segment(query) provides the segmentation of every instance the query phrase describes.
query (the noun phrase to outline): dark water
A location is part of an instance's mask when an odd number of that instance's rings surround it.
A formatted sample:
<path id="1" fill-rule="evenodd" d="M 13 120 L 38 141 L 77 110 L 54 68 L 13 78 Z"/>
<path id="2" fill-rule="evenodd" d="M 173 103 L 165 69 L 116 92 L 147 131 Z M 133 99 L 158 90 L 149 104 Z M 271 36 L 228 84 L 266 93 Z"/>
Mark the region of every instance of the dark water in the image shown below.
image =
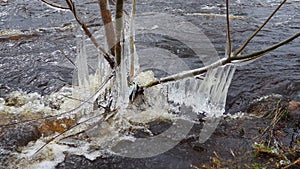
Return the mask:
<path id="1" fill-rule="evenodd" d="M 42 94 L 47 94 L 59 90 L 62 86 L 72 84 L 72 73 L 74 68 L 66 58 L 66 56 L 75 61 L 77 36 L 81 32 L 71 25 L 77 25 L 69 11 L 57 11 L 48 7 L 37 0 L 0 0 L 0 31 L 19 30 L 18 32 L 0 36 L 0 96 L 15 90 L 21 90 L 31 92 L 38 92 Z M 257 98 L 274 93 L 282 94 L 295 100 L 300 100 L 300 38 L 250 64 L 238 67 L 229 90 L 226 108 L 228 112 L 233 113 L 246 110 L 250 102 Z M 145 168 L 190 168 L 190 163 L 197 164 L 201 158 L 203 162 L 210 159 L 202 154 L 211 154 L 214 149 L 209 146 L 214 146 L 219 149 L 235 144 L 235 137 L 224 139 L 227 134 L 236 130 L 234 126 L 227 128 L 221 124 L 216 131 L 217 135 L 208 140 L 206 146 L 198 145 L 197 138 L 190 137 L 183 141 L 180 145 L 169 151 L 156 157 L 145 159 L 130 159 L 119 157 L 101 157 L 97 160 L 93 161 L 73 155 L 66 155 L 66 161 L 59 164 L 56 168 L 78 168 L 82 167 L 89 168 L 135 168 L 139 166 Z M 184 17 L 202 30 L 210 39 L 220 56 L 224 56 L 225 38 L 225 17 L 191 16 L 186 14 L 191 13 L 204 13 L 225 14 L 224 1 L 194 0 L 185 1 L 177 0 L 142 0 L 137 2 L 138 13 L 155 12 L 168 13 Z M 278 4 L 279 0 L 271 0 L 262 2 L 258 0 L 241 0 L 239 1 L 231 1 L 231 14 L 244 17 L 243 19 L 231 20 L 232 30 L 233 48 L 236 49 L 264 20 Z M 262 49 L 284 39 L 300 30 L 300 2 L 295 0 L 288 2 L 246 49 L 246 53 Z M 193 52 L 175 39 L 153 35 L 137 37 L 141 47 L 159 47 L 175 53 L 179 47 L 183 52 L 177 53 L 192 68 L 196 68 L 200 63 L 195 57 Z M 78 9 L 84 20 L 92 29 L 96 29 L 101 24 L 97 5 L 94 1 L 77 1 Z M 190 133 L 198 133 L 202 126 L 195 126 Z M 245 125 L 256 126 L 255 122 L 249 120 L 249 122 L 242 121 Z M 157 70 L 160 75 L 164 73 Z"/>
<path id="2" fill-rule="evenodd" d="M 36 0 L 15 0 L 5 1 L 1 0 L 0 5 L 0 25 L 1 31 L 14 30 L 19 30 L 19 33 L 14 33 L 18 38 L 12 40 L 11 35 L 0 35 L 0 94 L 3 95 L 14 90 L 22 90 L 30 92 L 38 92 L 42 94 L 48 94 L 59 89 L 65 85 L 71 84 L 73 67 L 65 56 L 74 60 L 76 51 L 76 34 L 80 34 L 80 30 L 70 27 L 71 23 L 76 24 L 69 11 L 57 11 Z M 245 110 L 249 102 L 256 98 L 273 93 L 279 93 L 295 99 L 300 99 L 300 38 L 283 47 L 250 64 L 238 67 L 229 90 L 226 109 L 230 112 Z M 153 12 L 167 13 L 184 16 L 191 22 L 200 28 L 210 39 L 220 56 L 224 56 L 225 38 L 225 17 L 194 16 L 186 15 L 190 13 L 205 13 L 224 14 L 225 9 L 223 1 L 204 1 L 154 0 L 148 1 L 138 1 L 138 13 Z M 272 0 L 264 2 L 240 0 L 231 2 L 230 10 L 231 14 L 244 17 L 241 19 L 231 20 L 232 30 L 233 48 L 236 49 L 264 20 L 278 4 L 279 0 Z M 300 8 L 299 1 L 289 1 L 280 11 L 246 49 L 246 53 L 262 49 L 284 39 L 300 30 Z M 95 1 L 76 1 L 78 9 L 84 20 L 93 29 L 102 24 L 99 18 L 98 7 Z M 198 64 L 192 53 L 187 52 L 182 54 L 189 63 L 194 69 Z M 165 43 L 171 46 L 164 49 L 171 50 L 185 47 L 175 43 L 171 40 L 164 39 Z M 143 42 L 147 46 L 152 46 L 154 42 L 147 42 L 147 37 Z M 189 53 L 191 57 L 186 57 Z"/>
<path id="3" fill-rule="evenodd" d="M 73 67 L 64 56 L 65 55 L 74 60 L 76 51 L 76 36 L 80 30 L 68 27 L 71 23 L 76 24 L 69 11 L 57 11 L 36 0 L 31 1 L 10 0 L 12 1 L 0 1 L 0 27 L 2 31 L 13 30 L 18 30 L 22 32 L 12 34 L 20 37 L 16 40 L 11 40 L 11 35 L 0 35 L 0 94 L 3 95 L 11 91 L 19 89 L 30 92 L 38 92 L 42 94 L 49 94 L 67 84 L 71 84 Z M 256 98 L 273 93 L 279 93 L 295 98 L 299 98 L 300 68 L 300 42 L 299 38 L 288 45 L 281 48 L 250 64 L 239 67 L 236 72 L 228 94 L 227 109 L 231 112 L 236 112 L 245 108 L 249 102 Z M 224 56 L 225 38 L 225 17 L 186 16 L 187 13 L 205 13 L 224 14 L 224 4 L 218 1 L 173 1 L 138 1 L 138 13 L 153 12 L 168 13 L 185 16 L 187 20 L 193 23 L 205 32 L 218 52 L 220 56 Z M 264 20 L 272 11 L 280 1 L 241 1 L 231 1 L 230 10 L 231 14 L 244 17 L 244 19 L 231 20 L 232 30 L 233 48 L 236 49 Z M 300 30 L 300 9 L 299 0 L 286 3 L 279 12 L 246 49 L 246 52 L 257 51 L 286 38 Z M 78 10 L 85 22 L 90 25 L 92 29 L 101 24 L 97 4 L 92 1 L 76 1 L 78 5 Z M 186 58 L 192 69 L 198 66 L 197 60 L 188 52 L 192 57 Z M 179 45 L 175 46 L 169 39 L 169 51 L 173 48 L 185 48 Z M 145 38 L 143 41 L 148 47 L 154 44 Z"/>

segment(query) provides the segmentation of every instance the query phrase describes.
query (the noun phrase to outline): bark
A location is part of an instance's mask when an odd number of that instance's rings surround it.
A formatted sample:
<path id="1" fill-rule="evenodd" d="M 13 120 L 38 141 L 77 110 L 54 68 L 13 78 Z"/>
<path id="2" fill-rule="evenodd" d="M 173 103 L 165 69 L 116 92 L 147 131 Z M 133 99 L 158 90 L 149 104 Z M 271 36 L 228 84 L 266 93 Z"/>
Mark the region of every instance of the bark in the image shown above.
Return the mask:
<path id="1" fill-rule="evenodd" d="M 123 0 L 117 0 L 116 5 L 116 29 L 115 27 L 116 33 L 116 62 L 118 66 L 121 62 L 122 51 L 121 42 L 122 41 L 121 38 L 123 27 L 123 7 L 124 3 Z"/>
<path id="2" fill-rule="evenodd" d="M 98 0 L 98 3 L 100 8 L 102 19 L 104 25 L 106 38 L 107 43 L 110 50 L 110 52 L 114 57 L 115 55 L 115 40 L 116 42 L 114 28 L 112 21 L 112 16 L 110 10 L 108 9 L 108 5 L 107 0 Z"/>

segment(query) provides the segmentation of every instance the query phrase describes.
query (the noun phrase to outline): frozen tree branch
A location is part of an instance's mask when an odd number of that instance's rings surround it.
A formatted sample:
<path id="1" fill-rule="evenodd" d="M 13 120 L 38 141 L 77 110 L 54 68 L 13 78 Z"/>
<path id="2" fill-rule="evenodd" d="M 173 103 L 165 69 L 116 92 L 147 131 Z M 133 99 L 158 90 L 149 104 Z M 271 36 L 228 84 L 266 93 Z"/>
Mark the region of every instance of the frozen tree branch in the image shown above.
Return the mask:
<path id="1" fill-rule="evenodd" d="M 266 49 L 248 54 L 237 56 L 239 57 L 229 57 L 221 59 L 207 66 L 200 68 L 183 72 L 166 77 L 153 81 L 142 87 L 146 88 L 154 86 L 160 84 L 172 81 L 174 81 L 182 79 L 199 75 L 204 73 L 211 69 L 217 68 L 217 67 L 229 64 L 233 64 L 247 61 L 256 59 L 263 56 L 264 55 L 294 40 L 300 36 L 300 31 L 287 39 L 276 44 Z"/>
<path id="2" fill-rule="evenodd" d="M 226 0 L 226 23 L 227 45 L 228 43 L 227 50 L 228 50 L 226 54 L 229 55 L 225 58 L 221 59 L 216 62 L 204 67 L 179 73 L 153 81 L 142 87 L 146 88 L 154 86 L 160 84 L 172 81 L 174 81 L 190 77 L 196 76 L 202 74 L 206 72 L 210 69 L 213 69 L 223 65 L 232 64 L 249 61 L 250 60 L 254 60 L 288 43 L 292 41 L 300 36 L 300 32 L 297 33 L 287 39 L 276 44 L 263 50 L 243 55 L 239 55 L 244 49 L 248 44 L 257 34 L 269 21 L 281 7 L 286 1 L 287 0 L 283 0 L 280 4 L 267 19 L 247 40 L 241 47 L 234 52 L 232 54 L 232 47 L 230 33 L 229 12 L 229 0 Z"/>

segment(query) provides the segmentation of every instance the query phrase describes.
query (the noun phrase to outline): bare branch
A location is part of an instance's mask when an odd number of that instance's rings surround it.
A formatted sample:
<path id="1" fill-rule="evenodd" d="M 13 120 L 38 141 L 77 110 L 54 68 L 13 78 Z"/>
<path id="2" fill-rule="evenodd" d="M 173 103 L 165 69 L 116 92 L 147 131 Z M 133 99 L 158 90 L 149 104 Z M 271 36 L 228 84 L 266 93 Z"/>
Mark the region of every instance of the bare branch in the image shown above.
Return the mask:
<path id="1" fill-rule="evenodd" d="M 115 64 L 114 60 L 110 57 L 110 56 L 100 45 L 92 34 L 89 30 L 87 26 L 83 23 L 79 17 L 76 12 L 75 6 L 72 0 L 66 0 L 67 4 L 68 4 L 69 8 L 72 12 L 76 20 L 81 26 L 85 33 L 90 39 L 95 46 L 99 51 L 103 53 L 104 57 L 108 62 L 111 68 L 114 68 Z"/>
<path id="2" fill-rule="evenodd" d="M 232 56 L 231 61 L 238 60 L 244 60 L 248 61 L 250 59 L 260 57 L 286 44 L 287 44 L 300 36 L 300 32 L 297 33 L 287 39 L 276 44 L 270 47 L 260 51 L 255 52 L 248 54 L 242 55 L 235 57 L 233 57 Z"/>
<path id="3" fill-rule="evenodd" d="M 230 25 L 229 10 L 229 0 L 226 0 L 226 26 L 227 42 L 228 45 L 227 50 L 227 54 L 228 56 L 227 55 L 228 58 L 231 57 L 232 47 L 230 32 Z"/>
<path id="4" fill-rule="evenodd" d="M 200 68 L 183 72 L 166 77 L 153 81 L 149 83 L 145 86 L 140 86 L 146 88 L 154 86 L 160 84 L 172 81 L 180 80 L 189 77 L 191 77 L 202 74 L 206 72 L 210 69 L 213 69 L 224 65 L 237 63 L 233 61 L 236 61 L 243 62 L 256 59 L 257 58 L 261 57 L 266 54 L 288 43 L 292 41 L 300 36 L 300 32 L 299 32 L 289 38 L 274 45 L 266 49 L 260 51 L 245 55 L 242 55 L 238 57 L 223 58 L 207 66 Z"/>
<path id="5" fill-rule="evenodd" d="M 50 2 L 47 0 L 41 0 L 41 1 L 50 6 L 55 8 L 67 10 L 70 8 L 68 7 L 66 7 L 58 5 L 54 3 Z"/>
<path id="6" fill-rule="evenodd" d="M 284 167 L 283 168 L 283 169 L 287 169 L 297 164 L 300 164 L 300 157 L 292 163 Z"/>
<path id="7" fill-rule="evenodd" d="M 40 147 L 35 151 L 33 155 L 36 155 L 37 154 L 48 145 L 53 142 L 60 139 L 60 137 L 66 134 L 71 130 L 77 127 L 79 127 L 83 124 L 89 121 L 93 120 L 98 117 L 101 117 L 101 120 L 104 118 L 100 116 L 103 116 L 103 114 L 98 114 L 98 115 L 91 117 L 87 119 L 72 126 L 66 130 L 53 137 Z M 86 128 L 82 129 L 78 132 L 72 134 L 72 136 L 77 135 L 75 134 L 79 134 L 87 130 L 85 129 Z M 93 126 L 95 126 L 95 124 L 90 125 Z M 71 136 L 66 136 L 69 137 Z M 96 124 L 98 124 L 97 122 Z"/>
<path id="8" fill-rule="evenodd" d="M 241 47 L 234 52 L 235 56 L 236 56 L 241 53 L 248 44 L 259 32 L 270 20 L 276 13 L 286 1 L 287 0 L 283 0 L 280 4 L 267 19 L 255 32 L 251 35 Z"/>
<path id="9" fill-rule="evenodd" d="M 153 81 L 146 85 L 147 86 L 141 86 L 146 88 L 151 87 L 160 84 L 172 81 L 180 80 L 185 78 L 190 77 L 196 76 L 202 74 L 206 72 L 210 69 L 213 69 L 231 62 L 230 61 L 229 58 L 223 58 L 207 66 L 196 69 L 186 71 L 176 74 L 165 77 L 158 80 Z"/>

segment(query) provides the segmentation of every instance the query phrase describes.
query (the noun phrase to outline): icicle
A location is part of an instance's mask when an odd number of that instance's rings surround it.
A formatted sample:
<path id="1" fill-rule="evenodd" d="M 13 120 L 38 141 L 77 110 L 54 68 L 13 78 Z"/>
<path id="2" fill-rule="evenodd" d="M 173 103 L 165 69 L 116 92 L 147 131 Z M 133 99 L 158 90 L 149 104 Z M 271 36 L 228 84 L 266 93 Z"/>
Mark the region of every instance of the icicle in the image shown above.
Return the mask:
<path id="1" fill-rule="evenodd" d="M 118 71 L 116 79 L 116 83 L 118 96 L 116 99 L 117 99 L 117 105 L 121 110 L 127 108 L 127 106 L 129 102 L 129 88 L 127 78 L 128 74 L 127 76 L 126 64 L 124 60 L 122 60 L 120 66 L 117 71 Z"/>
<path id="2" fill-rule="evenodd" d="M 80 98 L 77 98 L 83 100 L 87 98 L 89 96 L 90 92 L 90 82 L 88 70 L 87 56 L 86 49 L 86 44 L 84 38 L 80 38 L 80 42 L 78 44 L 78 48 L 76 62 L 77 70 L 78 88 L 77 92 L 78 92 Z"/>
<path id="3" fill-rule="evenodd" d="M 187 106 L 191 106 L 196 113 L 206 112 L 206 116 L 220 116 L 224 113 L 225 109 L 226 98 L 229 86 L 235 70 L 234 66 L 228 65 L 230 66 L 224 66 L 211 70 L 207 72 L 205 77 L 203 80 L 194 78 L 190 78 L 176 82 L 171 82 L 173 83 L 168 84 L 169 88 L 169 100 L 179 104 L 184 104 Z"/>
<path id="4" fill-rule="evenodd" d="M 136 0 L 133 0 L 132 3 L 132 9 L 130 17 L 129 30 L 129 45 L 130 63 L 130 78 L 133 78 L 137 73 L 139 69 L 138 57 L 136 52 L 135 45 L 135 25 L 134 19 L 135 21 L 136 5 Z"/>

